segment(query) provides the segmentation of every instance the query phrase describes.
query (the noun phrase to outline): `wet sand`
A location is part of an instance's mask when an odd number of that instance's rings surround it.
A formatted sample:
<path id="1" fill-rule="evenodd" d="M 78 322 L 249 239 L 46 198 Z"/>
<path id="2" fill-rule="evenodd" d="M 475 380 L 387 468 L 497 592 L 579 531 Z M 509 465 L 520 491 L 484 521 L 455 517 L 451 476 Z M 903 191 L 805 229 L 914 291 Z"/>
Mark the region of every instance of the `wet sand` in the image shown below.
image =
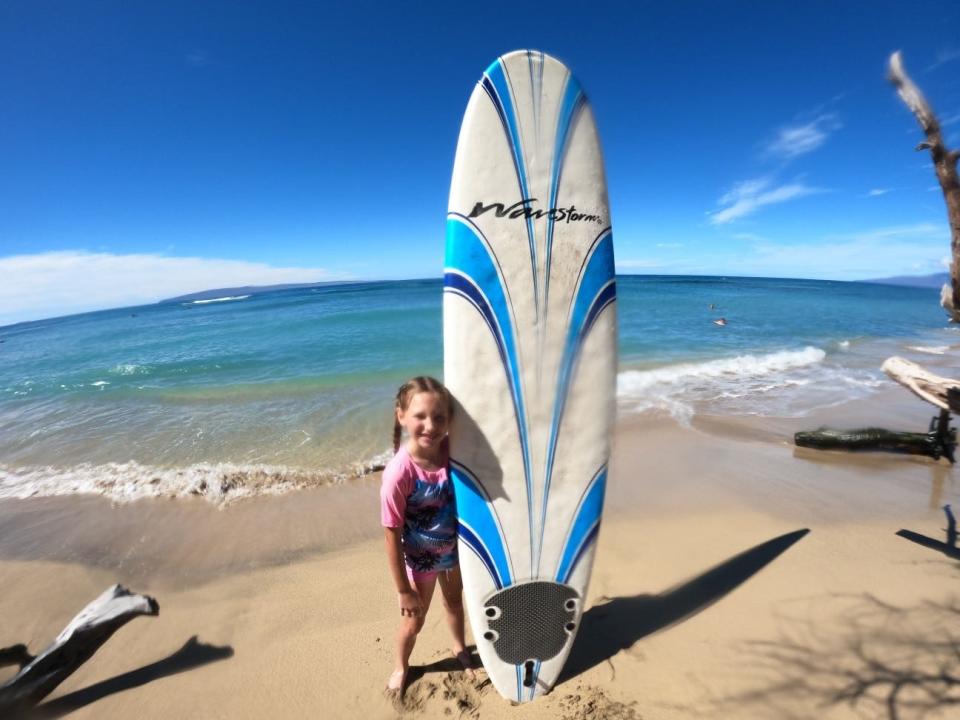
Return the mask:
<path id="1" fill-rule="evenodd" d="M 47 699 L 48 716 L 102 717 L 296 717 L 671 718 L 834 718 L 887 716 L 886 695 L 899 677 L 901 718 L 937 696 L 918 687 L 924 670 L 946 667 L 960 677 L 960 562 L 896 536 L 901 527 L 943 540 L 943 503 L 960 504 L 960 489 L 947 462 L 902 456 L 820 453 L 794 448 L 791 433 L 825 424 L 923 429 L 932 408 L 896 389 L 863 402 L 835 408 L 806 419 L 697 417 L 688 429 L 665 417 L 626 418 L 618 426 L 605 518 L 587 610 L 563 679 L 549 696 L 530 705 L 512 706 L 481 680 L 468 681 L 450 660 L 442 612 L 432 611 L 412 659 L 416 669 L 403 706 L 394 706 L 379 695 L 391 667 L 392 639 L 398 615 L 377 527 L 377 477 L 345 485 L 242 501 L 219 509 L 201 500 L 152 500 L 117 506 L 95 496 L 0 501 L 0 647 L 24 641 L 34 653 L 43 648 L 84 604 L 116 581 L 159 599 L 160 616 L 133 620 Z M 948 716 L 946 699 L 960 697 L 960 685 L 940 684 L 941 703 L 928 717 Z"/>

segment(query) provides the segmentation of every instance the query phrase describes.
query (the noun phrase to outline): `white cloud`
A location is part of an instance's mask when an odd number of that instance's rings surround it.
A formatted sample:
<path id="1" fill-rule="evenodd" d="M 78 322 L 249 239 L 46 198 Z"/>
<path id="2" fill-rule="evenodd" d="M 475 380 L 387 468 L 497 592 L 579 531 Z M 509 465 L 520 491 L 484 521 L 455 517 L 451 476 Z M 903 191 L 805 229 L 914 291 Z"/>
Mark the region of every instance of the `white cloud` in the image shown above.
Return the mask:
<path id="1" fill-rule="evenodd" d="M 210 64 L 210 57 L 208 52 L 202 49 L 195 49 L 188 53 L 185 58 L 188 65 L 195 67 L 204 67 Z"/>
<path id="2" fill-rule="evenodd" d="M 47 317 L 110 308 L 152 303 L 165 298 L 220 287 L 326 281 L 345 278 L 320 268 L 276 267 L 262 263 L 233 260 L 190 257 L 170 257 L 153 254 L 136 254 L 122 255 L 81 251 L 59 251 L 27 255 L 0 257 L 0 325 Z"/>
<path id="3" fill-rule="evenodd" d="M 670 242 L 672 243 L 657 243 L 655 247 L 662 248 L 668 248 L 672 249 L 684 247 L 682 243 Z"/>
<path id="4" fill-rule="evenodd" d="M 751 214 L 764 206 L 776 204 L 815 193 L 823 192 L 822 189 L 808 186 L 799 181 L 772 188 L 772 178 L 759 178 L 740 182 L 720 198 L 719 203 L 723 208 L 710 214 L 710 223 L 715 225 L 724 224 Z"/>
<path id="5" fill-rule="evenodd" d="M 778 245 L 759 243 L 753 247 L 753 253 L 740 259 L 744 275 L 751 272 L 792 277 L 807 277 L 829 279 L 869 279 L 901 274 L 906 267 L 917 273 L 933 273 L 939 270 L 944 248 L 949 246 L 949 230 L 947 226 L 929 223 L 878 228 L 856 233 L 829 235 L 818 241 L 796 245 Z"/>
<path id="6" fill-rule="evenodd" d="M 938 50 L 936 61 L 932 64 L 925 68 L 924 72 L 929 72 L 945 64 L 957 59 L 960 59 L 960 49 L 948 48 L 946 49 Z"/>
<path id="7" fill-rule="evenodd" d="M 876 188 L 868 191 L 866 197 L 876 197 L 884 195 L 893 191 L 891 188 Z"/>
<path id="8" fill-rule="evenodd" d="M 950 114 L 943 117 L 940 121 L 941 127 L 946 127 L 954 125 L 960 122 L 960 112 Z"/>
<path id="9" fill-rule="evenodd" d="M 765 147 L 765 154 L 775 157 L 788 160 L 813 151 L 825 143 L 830 133 L 840 128 L 841 124 L 835 115 L 827 113 L 819 116 L 808 123 L 784 127 L 779 130 L 776 138 Z"/>

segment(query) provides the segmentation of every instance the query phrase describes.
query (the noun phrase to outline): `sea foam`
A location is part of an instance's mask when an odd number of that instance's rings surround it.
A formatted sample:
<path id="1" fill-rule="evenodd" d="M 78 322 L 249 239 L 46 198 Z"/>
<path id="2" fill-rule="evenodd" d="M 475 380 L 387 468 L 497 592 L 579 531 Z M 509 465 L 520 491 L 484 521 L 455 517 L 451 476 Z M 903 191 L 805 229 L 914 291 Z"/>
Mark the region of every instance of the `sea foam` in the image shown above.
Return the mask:
<path id="1" fill-rule="evenodd" d="M 735 414 L 758 414 L 801 415 L 814 407 L 829 404 L 836 400 L 838 388 L 845 398 L 876 388 L 882 382 L 871 373 L 824 363 L 828 355 L 823 349 L 808 346 L 800 350 L 787 350 L 766 354 L 748 354 L 696 363 L 684 363 L 643 370 L 627 370 L 619 374 L 617 393 L 619 405 L 626 412 L 665 412 L 684 424 L 688 424 L 696 412 L 731 412 Z"/>
<path id="2" fill-rule="evenodd" d="M 382 469 L 392 453 L 387 451 L 355 465 L 337 470 L 313 470 L 275 465 L 220 463 L 200 463 L 178 468 L 161 468 L 133 462 L 96 464 L 86 463 L 66 468 L 43 466 L 16 468 L 0 465 L 0 498 L 19 499 L 84 494 L 101 495 L 115 502 L 128 502 L 146 498 L 200 497 L 217 505 L 224 505 L 237 500 L 264 495 L 276 495 L 299 489 L 335 485 Z"/>
<path id="3" fill-rule="evenodd" d="M 198 305 L 223 302 L 243 300 L 249 298 L 249 294 L 245 295 L 237 296 L 227 296 L 216 298 L 196 300 L 183 304 L 190 305 Z"/>

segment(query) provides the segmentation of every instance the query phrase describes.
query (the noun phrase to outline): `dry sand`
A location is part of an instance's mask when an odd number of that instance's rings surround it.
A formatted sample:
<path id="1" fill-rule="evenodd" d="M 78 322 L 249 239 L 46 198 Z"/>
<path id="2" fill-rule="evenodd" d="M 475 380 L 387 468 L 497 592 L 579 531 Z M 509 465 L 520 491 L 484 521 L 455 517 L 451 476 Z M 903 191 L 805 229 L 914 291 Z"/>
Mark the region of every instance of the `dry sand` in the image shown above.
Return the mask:
<path id="1" fill-rule="evenodd" d="M 219 510 L 201 501 L 145 501 L 121 506 L 93 497 L 0 501 L 0 647 L 25 641 L 35 653 L 54 637 L 80 607 L 116 581 L 159 599 L 160 616 L 133 620 L 46 700 L 47 717 L 96 718 L 396 718 L 807 718 L 888 717 L 890 689 L 899 717 L 919 716 L 922 702 L 935 706 L 929 717 L 948 717 L 948 699 L 960 703 L 960 563 L 894 535 L 902 527 L 943 540 L 943 503 L 960 501 L 953 472 L 946 462 L 890 455 L 853 456 L 798 451 L 790 441 L 792 432 L 828 421 L 836 427 L 875 424 L 918 429 L 929 420 L 930 408 L 897 392 L 802 419 L 700 417 L 687 429 L 666 418 L 631 418 L 619 423 L 603 530 L 586 613 L 564 677 L 547 698 L 514 707 L 482 680 L 467 680 L 449 657 L 442 612 L 432 611 L 413 656 L 413 677 L 402 706 L 393 705 L 379 694 L 391 667 L 392 637 L 399 618 L 377 527 L 376 477 L 339 487 L 243 501 Z"/>

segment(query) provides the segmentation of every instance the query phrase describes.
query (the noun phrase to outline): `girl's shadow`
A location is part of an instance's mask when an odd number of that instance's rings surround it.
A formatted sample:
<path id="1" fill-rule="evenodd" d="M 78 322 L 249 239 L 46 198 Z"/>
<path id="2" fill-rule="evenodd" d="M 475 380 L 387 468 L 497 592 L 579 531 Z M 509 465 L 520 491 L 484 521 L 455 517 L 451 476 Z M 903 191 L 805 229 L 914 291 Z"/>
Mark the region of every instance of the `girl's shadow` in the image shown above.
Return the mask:
<path id="1" fill-rule="evenodd" d="M 809 529 L 801 529 L 769 540 L 729 559 L 695 578 L 657 595 L 640 595 L 608 599 L 586 611 L 581 619 L 581 626 L 569 658 L 558 682 L 571 679 L 607 660 L 620 651 L 630 647 L 643 637 L 683 621 L 705 609 L 747 580 L 808 533 Z"/>

